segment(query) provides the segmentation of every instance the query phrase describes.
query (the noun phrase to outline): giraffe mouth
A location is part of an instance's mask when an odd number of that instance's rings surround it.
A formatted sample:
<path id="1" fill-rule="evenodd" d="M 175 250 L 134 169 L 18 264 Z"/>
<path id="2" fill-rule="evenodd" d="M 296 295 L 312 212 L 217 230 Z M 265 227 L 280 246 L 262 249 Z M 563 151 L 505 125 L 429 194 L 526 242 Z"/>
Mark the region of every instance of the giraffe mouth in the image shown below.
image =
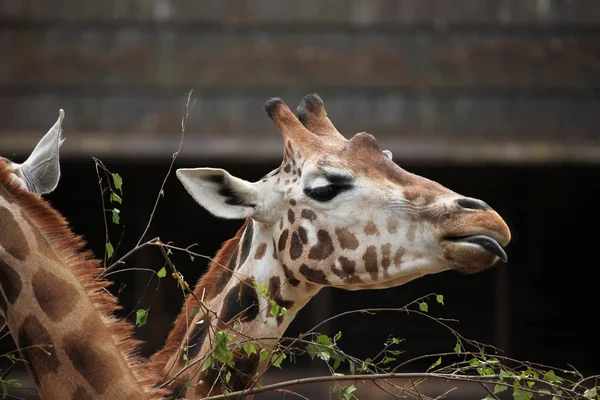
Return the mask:
<path id="1" fill-rule="evenodd" d="M 451 242 L 457 243 L 480 248 L 493 255 L 497 257 L 505 263 L 508 261 L 507 255 L 501 245 L 494 239 L 488 236 L 482 235 L 474 235 L 471 236 L 447 238 L 444 240 Z"/>

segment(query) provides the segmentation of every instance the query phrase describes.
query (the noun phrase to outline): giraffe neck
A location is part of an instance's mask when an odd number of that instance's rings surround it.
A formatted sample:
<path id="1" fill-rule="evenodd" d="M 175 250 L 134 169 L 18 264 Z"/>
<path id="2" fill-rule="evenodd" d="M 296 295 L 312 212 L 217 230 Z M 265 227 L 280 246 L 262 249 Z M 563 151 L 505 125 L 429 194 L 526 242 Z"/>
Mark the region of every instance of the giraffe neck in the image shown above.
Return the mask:
<path id="1" fill-rule="evenodd" d="M 143 399 L 148 397 L 159 398 L 162 393 L 150 388 L 157 378 L 132 354 L 138 342 L 131 338 L 131 326 L 115 318 L 111 313 L 117 309 L 116 299 L 103 290 L 109 283 L 98 278 L 98 263 L 84 247 L 84 242 L 70 231 L 65 220 L 41 198 L 22 189 L 10 180 L 9 171 L 0 164 L 0 313 L 6 321 L 41 398 Z"/>
<path id="2" fill-rule="evenodd" d="M 251 386 L 267 366 L 267 360 L 260 362 L 258 354 L 250 357 L 234 351 L 234 370 L 228 383 L 217 372 L 209 370 L 202 372 L 202 366 L 213 348 L 215 336 L 220 331 L 234 335 L 233 341 L 252 341 L 258 350 L 263 349 L 271 352 L 296 314 L 319 290 L 319 286 L 297 281 L 286 270 L 277 257 L 277 252 L 270 227 L 249 219 L 235 236 L 227 242 L 216 256 L 207 273 L 200 281 L 194 291 L 197 298 L 202 299 L 210 311 L 193 311 L 202 309 L 193 297 L 189 297 L 163 349 L 155 355 L 156 368 L 163 374 L 163 383 L 177 377 L 171 386 L 176 396 L 193 399 L 221 393 L 223 385 L 230 390 L 241 390 Z M 285 307 L 286 312 L 274 313 L 272 300 L 280 307 Z"/>

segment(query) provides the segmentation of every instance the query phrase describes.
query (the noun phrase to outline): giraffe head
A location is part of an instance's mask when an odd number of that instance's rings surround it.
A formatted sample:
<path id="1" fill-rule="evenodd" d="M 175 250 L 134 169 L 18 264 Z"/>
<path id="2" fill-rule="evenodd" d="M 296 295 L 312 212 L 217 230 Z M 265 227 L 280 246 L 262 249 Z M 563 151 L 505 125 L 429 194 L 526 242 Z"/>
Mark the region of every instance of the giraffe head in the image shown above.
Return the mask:
<path id="1" fill-rule="evenodd" d="M 61 128 L 64 117 L 64 112 L 61 108 L 59 111 L 59 117 L 56 122 L 38 143 L 31 154 L 25 162 L 21 164 L 14 163 L 0 156 L 0 160 L 5 162 L 12 171 L 11 178 L 15 181 L 23 188 L 33 193 L 40 194 L 46 194 L 51 192 L 57 187 L 60 176 L 59 153 L 59 149 L 65 139 L 61 139 Z"/>
<path id="2" fill-rule="evenodd" d="M 451 269 L 470 274 L 490 267 L 499 259 L 507 261 L 503 247 L 510 242 L 510 231 L 503 219 L 483 201 L 459 195 L 437 183 L 406 171 L 393 162 L 390 151 L 382 151 L 374 137 L 366 133 L 358 133 L 348 140 L 338 132 L 327 116 L 323 103 L 317 95 L 308 95 L 300 104 L 297 117 L 279 98 L 270 99 L 265 105 L 265 111 L 281 131 L 285 145 L 283 164 L 256 183 L 251 183 L 231 175 L 222 169 L 204 168 L 178 170 L 177 175 L 185 187 L 198 203 L 217 216 L 227 218 L 251 218 L 263 225 L 272 237 L 277 257 L 282 264 L 289 281 L 296 286 L 302 281 L 313 284 L 336 286 L 352 290 L 382 288 L 396 286 L 423 275 Z"/>

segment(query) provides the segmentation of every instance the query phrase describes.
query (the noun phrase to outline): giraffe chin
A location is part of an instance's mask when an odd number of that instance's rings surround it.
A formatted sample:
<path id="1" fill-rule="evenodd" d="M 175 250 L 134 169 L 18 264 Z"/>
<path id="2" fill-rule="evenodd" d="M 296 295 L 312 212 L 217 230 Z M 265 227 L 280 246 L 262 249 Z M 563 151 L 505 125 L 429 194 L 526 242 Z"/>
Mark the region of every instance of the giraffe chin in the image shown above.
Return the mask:
<path id="1" fill-rule="evenodd" d="M 480 272 L 493 266 L 499 259 L 507 263 L 507 258 L 506 254 L 498 242 L 494 239 L 487 236 L 480 235 L 457 238 L 447 238 L 442 241 L 443 254 L 446 262 L 451 269 L 467 274 Z"/>

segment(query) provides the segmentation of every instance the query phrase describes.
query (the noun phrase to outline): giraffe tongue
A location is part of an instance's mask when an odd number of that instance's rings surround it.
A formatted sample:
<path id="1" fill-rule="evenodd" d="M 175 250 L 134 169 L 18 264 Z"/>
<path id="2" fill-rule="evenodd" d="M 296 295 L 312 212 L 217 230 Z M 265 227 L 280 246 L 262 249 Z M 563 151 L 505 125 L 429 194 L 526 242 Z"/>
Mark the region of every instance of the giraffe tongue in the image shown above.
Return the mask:
<path id="1" fill-rule="evenodd" d="M 503 262 L 507 263 L 507 256 L 505 252 L 502 248 L 497 241 L 487 236 L 479 235 L 475 235 L 477 236 L 472 236 L 461 238 L 460 241 L 463 242 L 475 244 L 481 247 L 490 253 L 500 258 Z"/>

